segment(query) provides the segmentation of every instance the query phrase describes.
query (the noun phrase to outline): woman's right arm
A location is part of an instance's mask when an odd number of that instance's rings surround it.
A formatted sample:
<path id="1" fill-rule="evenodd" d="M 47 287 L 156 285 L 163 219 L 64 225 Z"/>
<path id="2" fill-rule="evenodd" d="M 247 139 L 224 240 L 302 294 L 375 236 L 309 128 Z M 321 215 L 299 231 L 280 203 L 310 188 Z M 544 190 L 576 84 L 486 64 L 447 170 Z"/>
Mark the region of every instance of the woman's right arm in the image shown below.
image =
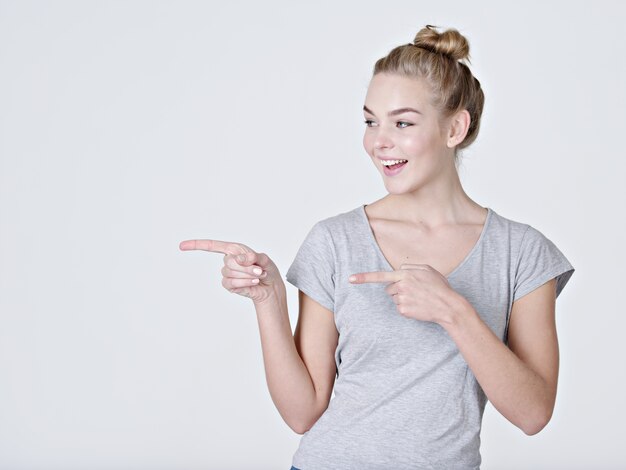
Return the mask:
<path id="1" fill-rule="evenodd" d="M 299 317 L 294 336 L 289 319 L 285 285 L 275 264 L 265 253 L 259 253 L 240 243 L 203 239 L 199 240 L 187 240 L 180 243 L 180 250 L 200 250 L 225 254 L 222 284 L 229 292 L 245 296 L 251 299 L 255 305 L 259 327 L 267 383 L 272 399 L 285 422 L 296 432 L 302 434 L 310 428 L 327 408 L 334 383 L 336 369 L 334 355 L 338 342 L 338 333 L 335 326 L 333 313 L 299 290 Z M 260 274 L 254 272 L 257 267 Z"/>
<path id="2" fill-rule="evenodd" d="M 336 368 L 334 356 L 338 341 L 338 333 L 335 326 L 333 313 L 298 289 L 299 315 L 294 335 L 292 332 L 288 312 L 284 282 L 275 289 L 275 294 L 260 302 L 255 302 L 261 340 L 267 383 L 273 401 L 284 420 L 295 432 L 302 434 L 310 429 L 326 409 L 330 400 L 336 374 Z"/>

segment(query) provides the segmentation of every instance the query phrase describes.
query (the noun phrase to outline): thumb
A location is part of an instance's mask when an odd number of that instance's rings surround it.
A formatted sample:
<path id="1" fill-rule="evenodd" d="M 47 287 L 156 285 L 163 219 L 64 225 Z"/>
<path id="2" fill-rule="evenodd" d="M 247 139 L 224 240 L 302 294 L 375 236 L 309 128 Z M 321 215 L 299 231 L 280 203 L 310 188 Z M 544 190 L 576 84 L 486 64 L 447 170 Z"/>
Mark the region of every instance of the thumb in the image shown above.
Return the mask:
<path id="1" fill-rule="evenodd" d="M 236 259 L 237 259 L 238 263 L 243 266 L 248 266 L 254 263 L 256 259 L 256 253 L 252 252 L 253 253 L 247 253 L 239 254 Z"/>
<path id="2" fill-rule="evenodd" d="M 423 264 L 411 264 L 405 263 L 400 265 L 400 269 L 415 269 L 428 270 L 428 266 Z"/>

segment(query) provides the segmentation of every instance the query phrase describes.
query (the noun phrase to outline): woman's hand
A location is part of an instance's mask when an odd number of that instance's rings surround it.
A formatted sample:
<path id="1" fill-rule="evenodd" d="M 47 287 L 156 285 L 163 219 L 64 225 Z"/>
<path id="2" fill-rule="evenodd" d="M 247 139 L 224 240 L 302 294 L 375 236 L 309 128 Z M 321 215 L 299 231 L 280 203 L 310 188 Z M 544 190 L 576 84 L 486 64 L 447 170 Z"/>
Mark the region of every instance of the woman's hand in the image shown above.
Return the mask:
<path id="1" fill-rule="evenodd" d="M 254 303 L 262 303 L 276 293 L 276 288 L 284 284 L 278 269 L 271 259 L 265 253 L 258 253 L 245 245 L 240 243 L 206 239 L 188 240 L 180 242 L 179 248 L 184 251 L 195 250 L 224 253 L 224 265 L 221 271 L 223 276 L 221 285 L 229 291 L 252 299 Z"/>
<path id="2" fill-rule="evenodd" d="M 350 276 L 350 282 L 357 284 L 375 282 L 389 283 L 384 289 L 392 298 L 397 307 L 398 312 L 404 316 L 418 320 L 440 323 L 447 321 L 451 313 L 462 306 L 467 300 L 451 288 L 446 278 L 440 273 L 429 265 L 423 264 L 401 264 L 400 270 L 360 273 Z"/>

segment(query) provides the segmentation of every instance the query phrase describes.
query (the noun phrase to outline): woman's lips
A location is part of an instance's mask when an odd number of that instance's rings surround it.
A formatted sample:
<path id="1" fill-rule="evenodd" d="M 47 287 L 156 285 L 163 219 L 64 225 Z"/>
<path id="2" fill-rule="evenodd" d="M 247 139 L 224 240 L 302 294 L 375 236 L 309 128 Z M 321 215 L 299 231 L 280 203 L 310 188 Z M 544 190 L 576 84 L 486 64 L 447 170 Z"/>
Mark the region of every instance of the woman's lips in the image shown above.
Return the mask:
<path id="1" fill-rule="evenodd" d="M 405 167 L 408 162 L 403 162 L 405 163 L 400 163 L 389 166 L 387 166 L 383 165 L 383 170 L 385 175 L 390 176 L 394 176 L 400 173 L 404 167 Z"/>

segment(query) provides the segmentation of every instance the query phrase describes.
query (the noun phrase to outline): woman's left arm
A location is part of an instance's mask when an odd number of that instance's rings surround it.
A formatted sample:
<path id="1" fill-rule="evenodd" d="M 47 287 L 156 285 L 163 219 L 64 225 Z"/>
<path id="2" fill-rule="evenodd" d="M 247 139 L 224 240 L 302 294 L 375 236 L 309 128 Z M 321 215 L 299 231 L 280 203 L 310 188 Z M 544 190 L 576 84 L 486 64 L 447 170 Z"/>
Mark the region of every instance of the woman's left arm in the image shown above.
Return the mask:
<path id="1" fill-rule="evenodd" d="M 559 354 L 555 320 L 556 282 L 554 278 L 514 302 L 511 310 L 508 332 L 508 348 L 482 320 L 470 303 L 460 295 L 456 308 L 450 311 L 450 315 L 438 322 L 448 333 L 455 342 L 489 400 L 499 412 L 528 435 L 536 434 L 544 428 L 552 416 L 556 397 L 559 362 Z"/>
<path id="2" fill-rule="evenodd" d="M 430 266 L 405 264 L 398 271 L 358 273 L 350 277 L 351 283 L 388 283 L 385 289 L 394 301 L 400 314 L 418 320 L 435 322 L 442 326 L 454 341 L 487 397 L 499 412 L 528 435 L 536 434 L 549 422 L 554 408 L 557 386 L 559 355 L 555 321 L 556 279 L 554 278 L 513 302 L 509 321 L 508 336 L 508 347 L 492 332 L 467 299 L 452 289 L 444 276 Z"/>

